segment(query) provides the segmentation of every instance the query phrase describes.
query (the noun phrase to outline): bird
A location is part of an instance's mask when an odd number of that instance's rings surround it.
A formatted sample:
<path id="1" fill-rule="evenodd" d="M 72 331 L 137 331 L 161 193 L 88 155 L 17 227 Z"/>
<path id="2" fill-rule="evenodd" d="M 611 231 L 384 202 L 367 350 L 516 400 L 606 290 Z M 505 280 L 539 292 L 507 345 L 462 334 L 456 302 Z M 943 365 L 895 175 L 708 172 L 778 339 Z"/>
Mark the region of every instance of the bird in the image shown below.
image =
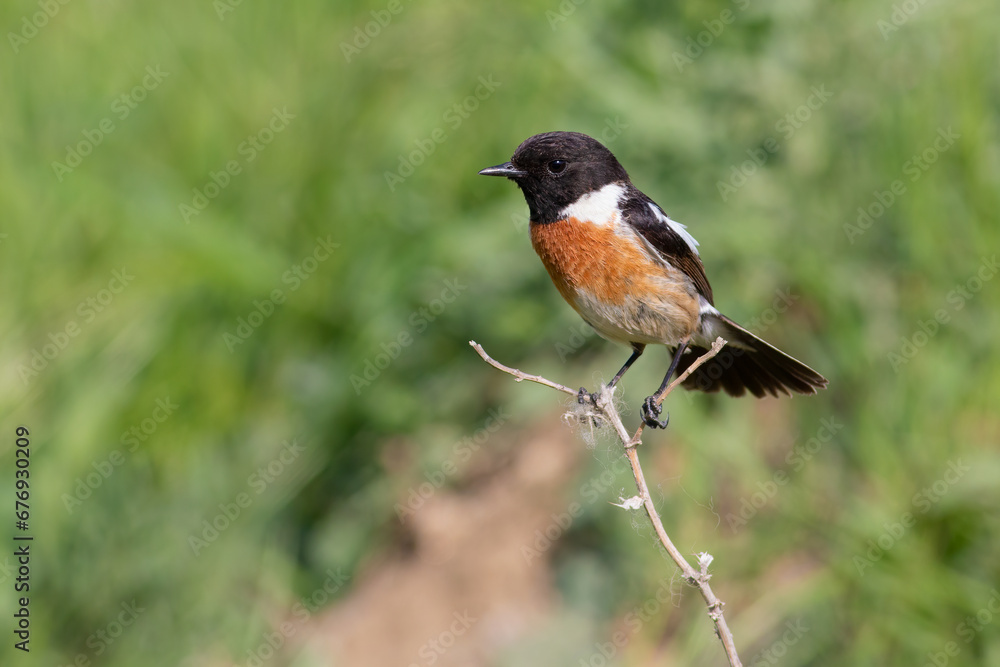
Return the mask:
<path id="1" fill-rule="evenodd" d="M 643 401 L 641 412 L 642 421 L 652 428 L 666 428 L 669 418 L 660 420 L 662 396 L 675 372 L 682 374 L 721 336 L 728 342 L 721 352 L 694 370 L 681 384 L 685 389 L 741 396 L 748 392 L 757 397 L 815 393 L 829 384 L 827 378 L 760 338 L 718 311 L 699 251 L 699 244 L 685 226 L 671 219 L 659 205 L 633 185 L 628 174 L 610 150 L 594 138 L 578 132 L 556 131 L 533 135 L 520 144 L 508 162 L 480 170 L 479 175 L 505 177 L 520 187 L 529 208 L 531 243 L 563 299 L 604 339 L 630 347 L 632 353 L 606 387 L 613 388 L 649 345 L 663 345 L 671 351 L 671 362 L 659 389 Z M 579 400 L 597 400 L 582 387 Z"/>

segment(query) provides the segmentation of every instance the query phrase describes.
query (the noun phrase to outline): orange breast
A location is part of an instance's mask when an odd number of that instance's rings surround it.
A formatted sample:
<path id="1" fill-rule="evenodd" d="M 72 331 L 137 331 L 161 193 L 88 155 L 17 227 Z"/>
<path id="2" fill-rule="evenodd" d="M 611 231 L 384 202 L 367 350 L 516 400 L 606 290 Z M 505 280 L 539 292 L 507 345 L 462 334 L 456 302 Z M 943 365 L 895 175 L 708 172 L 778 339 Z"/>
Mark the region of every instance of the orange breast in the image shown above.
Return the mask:
<path id="1" fill-rule="evenodd" d="M 576 291 L 582 289 L 609 304 L 620 305 L 631 295 L 640 295 L 650 290 L 649 275 L 663 272 L 633 239 L 616 233 L 613 226 L 600 226 L 571 218 L 551 223 L 531 225 L 531 237 L 533 246 L 563 297 L 572 305 Z"/>
<path id="2" fill-rule="evenodd" d="M 550 223 L 531 223 L 531 237 L 533 246 L 564 299 L 606 338 L 623 342 L 676 344 L 694 332 L 699 320 L 699 300 L 692 281 L 680 270 L 656 259 L 630 230 L 616 230 L 615 224 L 598 225 L 572 218 Z"/>

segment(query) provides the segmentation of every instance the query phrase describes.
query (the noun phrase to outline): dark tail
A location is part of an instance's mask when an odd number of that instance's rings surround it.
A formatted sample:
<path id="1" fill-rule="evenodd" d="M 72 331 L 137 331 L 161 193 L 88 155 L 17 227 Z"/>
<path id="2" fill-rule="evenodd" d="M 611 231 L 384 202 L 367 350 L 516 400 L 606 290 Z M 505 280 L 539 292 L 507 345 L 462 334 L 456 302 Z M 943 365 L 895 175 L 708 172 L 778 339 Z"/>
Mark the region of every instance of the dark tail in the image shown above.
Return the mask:
<path id="1" fill-rule="evenodd" d="M 716 392 L 722 389 L 732 396 L 742 396 L 747 390 L 756 397 L 789 395 L 793 393 L 812 394 L 828 385 L 828 380 L 809 367 L 774 347 L 721 314 L 704 315 L 703 331 L 710 331 L 712 337 L 721 336 L 728 342 L 717 355 L 701 366 L 684 381 L 682 386 L 689 390 Z M 685 371 L 696 359 L 707 352 L 706 348 L 691 344 L 681 357 L 677 370 L 678 375 Z"/>

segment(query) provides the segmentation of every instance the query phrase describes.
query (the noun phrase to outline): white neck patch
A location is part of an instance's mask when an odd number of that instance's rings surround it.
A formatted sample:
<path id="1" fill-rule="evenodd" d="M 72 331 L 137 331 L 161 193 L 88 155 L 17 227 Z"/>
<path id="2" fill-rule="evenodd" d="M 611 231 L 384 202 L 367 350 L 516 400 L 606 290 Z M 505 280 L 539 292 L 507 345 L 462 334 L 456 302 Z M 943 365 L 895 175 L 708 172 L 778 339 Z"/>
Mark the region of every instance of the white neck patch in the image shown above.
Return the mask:
<path id="1" fill-rule="evenodd" d="M 649 205 L 651 210 L 658 219 L 668 225 L 674 231 L 683 238 L 695 255 L 699 255 L 697 247 L 699 245 L 695 238 L 687 231 L 686 226 L 671 219 L 655 204 L 651 203 Z"/>
<path id="2" fill-rule="evenodd" d="M 598 190 L 582 196 L 575 202 L 564 208 L 560 213 L 560 219 L 575 218 L 580 221 L 602 226 L 612 226 L 618 223 L 621 214 L 619 206 L 619 202 L 625 191 L 625 186 L 619 183 L 611 183 Z"/>

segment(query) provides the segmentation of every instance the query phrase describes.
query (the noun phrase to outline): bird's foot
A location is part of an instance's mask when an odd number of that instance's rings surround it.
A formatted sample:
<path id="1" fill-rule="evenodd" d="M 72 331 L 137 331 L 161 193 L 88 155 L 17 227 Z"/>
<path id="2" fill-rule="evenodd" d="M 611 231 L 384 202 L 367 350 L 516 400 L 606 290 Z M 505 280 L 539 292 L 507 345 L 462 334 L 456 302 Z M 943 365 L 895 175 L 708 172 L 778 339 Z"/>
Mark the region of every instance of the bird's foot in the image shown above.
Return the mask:
<path id="1" fill-rule="evenodd" d="M 662 406 L 657 403 L 654 396 L 648 396 L 642 404 L 641 414 L 643 422 L 652 428 L 665 429 L 669 422 L 669 413 L 663 421 L 656 418 L 662 413 Z"/>
<path id="2" fill-rule="evenodd" d="M 581 387 L 577 396 L 578 403 L 583 406 L 582 413 L 590 427 L 598 429 L 604 427 L 604 421 L 600 410 L 597 403 L 598 398 L 598 394 L 588 392 L 585 387 Z"/>

